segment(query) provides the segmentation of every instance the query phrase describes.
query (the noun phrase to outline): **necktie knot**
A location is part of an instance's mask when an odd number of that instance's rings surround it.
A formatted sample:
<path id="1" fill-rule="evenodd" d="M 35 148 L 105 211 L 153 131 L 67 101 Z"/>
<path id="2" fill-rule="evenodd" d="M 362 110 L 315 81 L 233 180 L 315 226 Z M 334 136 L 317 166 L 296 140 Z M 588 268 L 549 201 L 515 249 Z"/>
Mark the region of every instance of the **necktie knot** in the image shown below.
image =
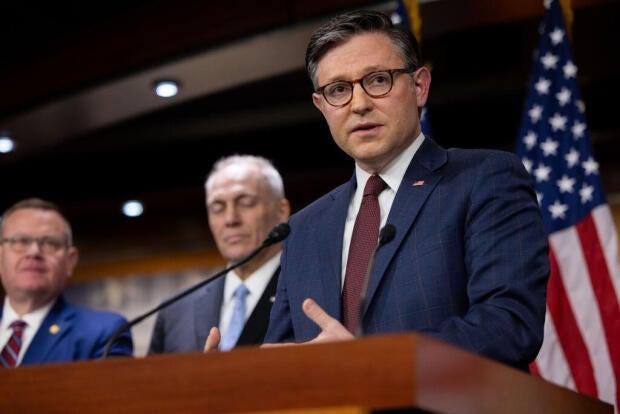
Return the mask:
<path id="1" fill-rule="evenodd" d="M 249 292 L 249 291 L 245 284 L 240 284 L 238 288 L 235 290 L 234 295 L 234 296 L 236 300 L 240 300 L 245 299 L 245 297 Z"/>
<path id="2" fill-rule="evenodd" d="M 26 324 L 27 323 L 21 320 L 17 320 L 10 324 L 11 329 L 15 332 L 21 332 L 25 328 Z"/>
<path id="3" fill-rule="evenodd" d="M 364 196 L 371 195 L 376 198 L 385 188 L 386 184 L 383 180 L 379 175 L 373 175 L 369 177 L 366 183 L 363 194 Z"/>

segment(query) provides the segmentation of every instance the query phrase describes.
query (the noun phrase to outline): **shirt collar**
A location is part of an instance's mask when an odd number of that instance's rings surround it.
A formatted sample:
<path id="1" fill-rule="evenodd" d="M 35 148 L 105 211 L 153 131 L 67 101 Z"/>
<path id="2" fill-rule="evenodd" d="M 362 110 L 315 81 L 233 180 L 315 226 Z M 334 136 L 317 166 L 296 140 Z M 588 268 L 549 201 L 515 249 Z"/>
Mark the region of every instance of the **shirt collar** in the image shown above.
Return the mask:
<path id="1" fill-rule="evenodd" d="M 28 327 L 38 329 L 56 301 L 56 299 L 41 307 L 32 312 L 26 314 L 20 317 L 11 306 L 8 299 L 8 296 L 5 297 L 0 323 L 0 331 L 5 332 L 15 320 L 21 320 L 26 322 Z"/>
<path id="2" fill-rule="evenodd" d="M 224 301 L 232 300 L 235 291 L 240 284 L 244 283 L 248 289 L 251 295 L 261 295 L 276 270 L 280 264 L 281 251 L 272 257 L 246 279 L 243 282 L 234 271 L 229 271 L 226 276 L 224 292 Z"/>
<path id="3" fill-rule="evenodd" d="M 404 150 L 387 165 L 383 169 L 379 174 L 380 176 L 390 189 L 395 192 L 398 188 L 412 159 L 424 141 L 425 137 L 421 132 L 420 135 Z M 371 175 L 356 165 L 355 170 L 358 188 L 364 188 L 366 182 Z"/>

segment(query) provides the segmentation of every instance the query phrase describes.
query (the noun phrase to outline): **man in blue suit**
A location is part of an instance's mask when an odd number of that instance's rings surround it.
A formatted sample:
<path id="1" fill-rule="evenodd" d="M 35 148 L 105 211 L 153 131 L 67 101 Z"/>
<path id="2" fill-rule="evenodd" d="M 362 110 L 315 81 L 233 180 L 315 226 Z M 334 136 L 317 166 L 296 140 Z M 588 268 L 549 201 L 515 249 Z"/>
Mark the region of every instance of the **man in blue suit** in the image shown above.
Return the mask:
<path id="1" fill-rule="evenodd" d="M 279 261 L 282 245 L 278 243 L 265 249 L 250 261 L 159 312 L 152 334 L 149 353 L 202 351 L 210 331 L 214 331 L 218 344 L 222 333 L 227 340 L 223 342 L 223 351 L 237 346 L 262 344 L 266 332 L 279 274 Z M 291 206 L 285 197 L 283 181 L 279 173 L 270 161 L 260 156 L 246 155 L 233 155 L 222 158 L 215 163 L 205 182 L 206 204 L 210 229 L 219 251 L 230 265 L 241 261 L 262 244 L 274 226 L 288 220 Z M 230 327 L 233 319 L 235 304 L 234 293 L 242 286 L 246 287 L 245 307 L 241 316 L 239 330 Z"/>
<path id="2" fill-rule="evenodd" d="M 125 318 L 117 314 L 74 306 L 65 300 L 62 293 L 78 261 L 78 250 L 73 244 L 71 227 L 56 205 L 42 199 L 26 199 L 11 206 L 3 215 L 0 224 L 0 275 L 6 295 L 0 313 L 0 348 L 4 351 L 0 355 L 0 366 L 8 367 L 93 359 L 101 357 L 105 346 L 114 331 L 126 322 Z M 125 331 L 114 343 L 109 351 L 109 356 L 133 356 L 133 344 L 131 334 Z M 25 323 L 20 331 L 21 346 L 14 348 L 7 346 L 10 341 L 14 345 L 12 324 L 17 321 Z"/>
<path id="3" fill-rule="evenodd" d="M 379 249 L 361 314 L 362 330 L 369 335 L 417 331 L 526 371 L 541 346 L 545 313 L 546 284 L 549 272 L 548 247 L 537 201 L 529 176 L 515 154 L 486 150 L 444 149 L 421 133 L 419 113 L 427 100 L 431 79 L 429 70 L 420 64 L 417 47 L 405 27 L 394 26 L 388 17 L 378 12 L 356 11 L 337 16 L 313 34 L 306 53 L 307 70 L 314 85 L 313 102 L 326 119 L 335 143 L 355 161 L 355 172 L 351 179 L 290 217 L 291 234 L 284 243 L 278 288 L 265 343 L 352 339 L 357 320 L 344 317 L 343 293 L 347 288 L 349 252 L 356 240 L 354 228 L 367 180 L 384 181 L 378 198 L 380 228 L 390 223 L 396 229 L 394 238 Z M 472 133 L 470 125 L 463 125 L 464 134 Z M 357 276 L 363 281 L 366 265 Z"/>

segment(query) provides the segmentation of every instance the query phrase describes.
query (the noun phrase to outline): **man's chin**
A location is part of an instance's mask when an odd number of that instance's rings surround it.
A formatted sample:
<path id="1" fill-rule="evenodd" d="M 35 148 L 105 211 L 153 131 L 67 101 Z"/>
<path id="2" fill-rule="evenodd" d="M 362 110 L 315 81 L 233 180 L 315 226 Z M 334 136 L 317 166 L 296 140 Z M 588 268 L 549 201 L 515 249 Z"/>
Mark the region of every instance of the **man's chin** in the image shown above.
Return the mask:
<path id="1" fill-rule="evenodd" d="M 27 286 L 34 286 L 45 285 L 49 279 L 48 275 L 44 272 L 39 271 L 35 270 L 24 270 L 19 272 L 18 277 L 22 285 Z"/>
<path id="2" fill-rule="evenodd" d="M 20 285 L 18 291 L 20 296 L 26 299 L 37 297 L 38 298 L 51 296 L 52 289 L 49 285 L 45 284 L 38 284 L 30 283 L 28 284 L 24 284 Z"/>
<path id="3" fill-rule="evenodd" d="M 252 252 L 253 251 L 244 251 L 242 252 L 237 252 L 228 256 L 227 261 L 230 263 L 235 264 L 247 258 Z"/>

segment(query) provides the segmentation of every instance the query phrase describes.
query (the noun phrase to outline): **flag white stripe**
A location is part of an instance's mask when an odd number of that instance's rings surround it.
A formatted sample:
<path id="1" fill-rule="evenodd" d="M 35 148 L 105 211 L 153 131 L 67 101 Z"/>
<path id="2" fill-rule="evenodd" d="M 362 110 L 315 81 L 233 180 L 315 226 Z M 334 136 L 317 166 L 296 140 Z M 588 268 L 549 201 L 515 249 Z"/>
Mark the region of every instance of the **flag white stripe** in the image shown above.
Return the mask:
<path id="1" fill-rule="evenodd" d="M 618 261 L 618 247 L 617 234 L 611 211 L 608 205 L 604 204 L 593 209 L 592 213 L 593 219 L 596 225 L 597 233 L 602 245 L 607 265 L 612 281 L 619 304 L 620 302 L 620 275 L 618 269 L 620 269 L 620 264 Z"/>
<path id="2" fill-rule="evenodd" d="M 547 309 L 544 328 L 544 340 L 536 361 L 536 364 L 540 372 L 541 377 L 558 385 L 564 386 L 575 390 L 575 385 L 566 360 L 558 339 L 555 328 L 549 310 Z"/>
<path id="3" fill-rule="evenodd" d="M 550 236 L 550 242 L 556 254 L 558 265 L 567 296 L 589 355 L 594 372 L 594 376 L 600 398 L 610 402 L 614 401 L 613 373 L 605 333 L 598 309 L 598 303 L 594 295 L 587 266 L 576 230 L 572 227 L 555 233 Z"/>
<path id="4" fill-rule="evenodd" d="M 620 279 L 618 259 L 618 253 L 617 234 L 609 205 L 605 204 L 593 209 L 592 214 L 598 237 L 601 242 L 609 274 L 612 280 L 612 285 L 614 288 L 616 297 L 620 303 Z M 599 388 L 599 398 L 606 402 L 615 403 L 617 398 L 616 391 L 618 384 L 619 378 L 614 378 L 614 374 L 610 362 L 607 367 L 609 377 L 601 380 L 604 381 Z M 605 343 L 605 349 L 607 349 L 606 357 L 609 358 L 609 348 L 607 343 Z M 618 407 L 615 405 L 615 412 L 618 412 Z"/>

